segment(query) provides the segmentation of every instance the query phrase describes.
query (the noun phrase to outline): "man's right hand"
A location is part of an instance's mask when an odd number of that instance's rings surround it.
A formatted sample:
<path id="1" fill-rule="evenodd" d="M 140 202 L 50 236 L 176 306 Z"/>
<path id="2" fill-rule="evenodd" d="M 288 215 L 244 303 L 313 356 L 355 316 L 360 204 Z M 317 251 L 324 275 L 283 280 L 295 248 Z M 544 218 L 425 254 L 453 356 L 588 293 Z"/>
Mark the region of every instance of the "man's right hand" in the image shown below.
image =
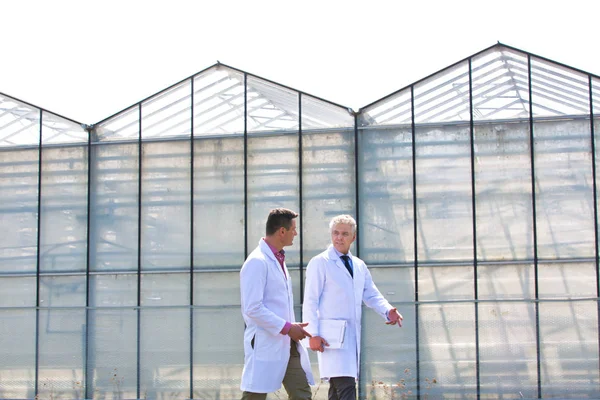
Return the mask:
<path id="1" fill-rule="evenodd" d="M 319 336 L 315 336 L 310 338 L 309 343 L 311 350 L 316 351 L 323 352 L 324 350 L 324 346 L 329 346 L 328 342 L 323 338 Z"/>
<path id="2" fill-rule="evenodd" d="M 292 323 L 289 331 L 288 332 L 288 336 L 293 340 L 297 342 L 305 338 L 305 337 L 309 337 L 312 338 L 312 335 L 303 329 L 303 328 L 309 324 L 306 322 L 304 323 Z"/>

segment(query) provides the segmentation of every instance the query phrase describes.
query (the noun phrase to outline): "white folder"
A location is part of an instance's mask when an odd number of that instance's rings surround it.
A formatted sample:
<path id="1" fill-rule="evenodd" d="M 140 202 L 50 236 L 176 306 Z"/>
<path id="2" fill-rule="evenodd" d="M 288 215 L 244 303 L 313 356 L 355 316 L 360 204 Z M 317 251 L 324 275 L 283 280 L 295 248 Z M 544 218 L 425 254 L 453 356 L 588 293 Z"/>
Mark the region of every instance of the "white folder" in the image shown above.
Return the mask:
<path id="1" fill-rule="evenodd" d="M 342 347 L 344 340 L 347 321 L 343 320 L 323 319 L 319 321 L 319 335 L 327 341 L 330 346 L 324 348 L 337 349 Z"/>

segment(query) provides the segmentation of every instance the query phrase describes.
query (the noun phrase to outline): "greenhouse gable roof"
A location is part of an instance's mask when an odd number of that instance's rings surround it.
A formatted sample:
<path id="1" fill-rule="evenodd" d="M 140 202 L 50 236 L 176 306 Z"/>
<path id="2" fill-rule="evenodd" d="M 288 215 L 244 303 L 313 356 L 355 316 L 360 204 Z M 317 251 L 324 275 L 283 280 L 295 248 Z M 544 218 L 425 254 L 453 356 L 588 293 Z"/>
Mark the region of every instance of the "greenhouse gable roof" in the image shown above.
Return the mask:
<path id="1" fill-rule="evenodd" d="M 488 120 L 529 118 L 530 113 L 535 117 L 560 117 L 591 114 L 590 97 L 596 107 L 600 108 L 600 77 L 503 44 L 498 43 L 376 101 L 360 109 L 358 113 L 349 108 L 302 92 L 229 66 L 219 62 L 93 125 L 85 125 L 0 93 L 0 147 L 38 144 L 42 130 L 42 143 L 59 143 L 86 140 L 87 132 L 95 132 L 94 140 L 135 139 L 141 131 L 144 138 L 156 138 L 186 135 L 218 135 L 249 132 L 313 130 L 354 126 L 354 114 L 358 114 L 360 126 L 460 121 L 477 120 Z"/>
<path id="2" fill-rule="evenodd" d="M 472 113 L 474 120 L 488 120 L 528 118 L 532 107 L 532 117 L 559 117 L 590 114 L 590 93 L 594 91 L 594 104 L 600 105 L 600 86 L 592 84 L 592 80 L 598 80 L 597 76 L 503 44 L 498 43 L 370 104 L 360 109 L 361 125 L 407 124 L 412 122 L 414 110 L 414 123 L 436 123 L 454 121 L 469 121 Z"/>

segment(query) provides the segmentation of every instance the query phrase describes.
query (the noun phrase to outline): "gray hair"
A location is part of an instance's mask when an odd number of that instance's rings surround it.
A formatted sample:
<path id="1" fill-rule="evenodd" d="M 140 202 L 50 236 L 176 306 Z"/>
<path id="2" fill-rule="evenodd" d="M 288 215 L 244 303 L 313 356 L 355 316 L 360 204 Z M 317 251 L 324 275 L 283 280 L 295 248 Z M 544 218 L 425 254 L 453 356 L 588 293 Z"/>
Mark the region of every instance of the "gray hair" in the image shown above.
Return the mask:
<path id="1" fill-rule="evenodd" d="M 356 221 L 351 215 L 345 214 L 344 214 L 333 217 L 329 224 L 329 228 L 331 232 L 332 231 L 334 226 L 338 224 L 346 224 L 351 226 L 354 234 L 355 232 L 356 234 L 357 225 Z"/>

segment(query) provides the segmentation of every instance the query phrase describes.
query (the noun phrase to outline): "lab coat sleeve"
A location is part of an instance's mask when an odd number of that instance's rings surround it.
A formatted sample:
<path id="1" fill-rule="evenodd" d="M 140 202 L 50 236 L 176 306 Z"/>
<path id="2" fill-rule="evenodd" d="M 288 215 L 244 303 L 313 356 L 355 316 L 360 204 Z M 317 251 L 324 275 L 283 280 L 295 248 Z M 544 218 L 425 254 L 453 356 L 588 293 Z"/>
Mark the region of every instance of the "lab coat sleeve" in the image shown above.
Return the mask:
<path id="1" fill-rule="evenodd" d="M 247 261 L 242 268 L 240 274 L 241 299 L 242 305 L 242 314 L 253 321 L 259 326 L 268 332 L 274 335 L 279 334 L 285 325 L 286 321 L 274 313 L 265 306 L 263 301 L 266 288 L 267 272 L 268 267 L 264 261 L 257 259 L 253 259 Z"/>
<path id="2" fill-rule="evenodd" d="M 387 312 L 393 308 L 387 300 L 383 296 L 378 289 L 373 281 L 369 270 L 365 267 L 365 283 L 363 293 L 363 301 L 367 306 L 371 308 L 378 313 L 387 320 Z"/>
<path id="3" fill-rule="evenodd" d="M 314 336 L 319 334 L 319 305 L 325 282 L 325 274 L 324 261 L 319 258 L 313 258 L 307 265 L 303 308 L 303 321 L 309 323 L 304 329 Z"/>

